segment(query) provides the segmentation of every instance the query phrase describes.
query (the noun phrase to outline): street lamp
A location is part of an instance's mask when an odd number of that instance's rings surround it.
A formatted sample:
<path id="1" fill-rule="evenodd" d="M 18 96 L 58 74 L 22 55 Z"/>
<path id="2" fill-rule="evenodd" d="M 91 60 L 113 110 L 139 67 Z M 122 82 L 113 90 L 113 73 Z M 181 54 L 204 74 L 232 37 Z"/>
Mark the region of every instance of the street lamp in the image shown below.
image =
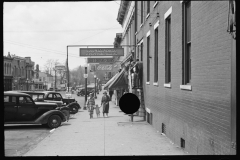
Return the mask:
<path id="1" fill-rule="evenodd" d="M 95 91 L 94 89 L 95 93 L 95 100 L 97 98 L 96 91 L 96 75 L 94 75 L 95 83 Z"/>
<path id="2" fill-rule="evenodd" d="M 85 67 L 85 72 L 84 76 L 85 80 L 85 103 L 86 104 L 87 100 L 87 76 L 88 78 L 87 73 L 87 63 Z M 86 110 L 87 109 L 85 104 L 84 106 L 83 110 Z"/>
<path id="3" fill-rule="evenodd" d="M 29 79 L 27 77 L 26 83 L 27 81 L 27 92 L 28 90 L 28 83 Z"/>
<path id="4" fill-rule="evenodd" d="M 99 83 L 99 78 L 97 78 L 97 94 L 99 94 L 99 84 L 98 81 Z"/>

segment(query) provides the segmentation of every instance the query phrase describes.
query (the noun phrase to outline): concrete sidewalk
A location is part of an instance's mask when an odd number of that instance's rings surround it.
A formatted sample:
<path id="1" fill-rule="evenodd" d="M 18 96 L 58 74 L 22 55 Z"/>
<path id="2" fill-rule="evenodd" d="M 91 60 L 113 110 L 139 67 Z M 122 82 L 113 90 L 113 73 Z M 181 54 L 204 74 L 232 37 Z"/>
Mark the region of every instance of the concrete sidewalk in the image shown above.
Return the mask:
<path id="1" fill-rule="evenodd" d="M 98 119 L 94 111 L 93 119 L 91 119 L 87 110 L 83 110 L 83 108 L 68 121 L 70 122 L 64 122 L 60 127 L 56 129 L 47 137 L 40 142 L 36 147 L 32 149 L 23 156 L 107 156 L 130 155 L 187 155 L 182 149 L 175 145 L 166 137 L 155 130 L 152 126 L 145 122 L 140 120 L 144 117 L 134 117 L 134 123 L 130 122 L 130 117 L 122 112 L 118 112 L 121 110 L 113 102 L 110 102 L 109 114 L 108 118 L 103 118 L 102 113 Z M 102 91 L 97 95 L 96 104 L 100 105 L 100 101 L 103 94 Z"/>

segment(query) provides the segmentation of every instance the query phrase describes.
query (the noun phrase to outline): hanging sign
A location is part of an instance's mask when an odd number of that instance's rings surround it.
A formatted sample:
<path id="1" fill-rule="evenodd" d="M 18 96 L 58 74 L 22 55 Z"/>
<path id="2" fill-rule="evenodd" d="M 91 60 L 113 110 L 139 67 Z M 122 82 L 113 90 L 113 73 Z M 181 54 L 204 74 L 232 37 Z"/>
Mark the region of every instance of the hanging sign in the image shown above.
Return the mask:
<path id="1" fill-rule="evenodd" d="M 114 58 L 87 58 L 87 63 L 113 63 L 114 62 Z"/>
<path id="2" fill-rule="evenodd" d="M 112 71 L 113 67 L 112 66 L 114 65 L 101 64 L 97 65 L 97 66 L 96 70 L 107 71 Z"/>
<path id="3" fill-rule="evenodd" d="M 80 48 L 80 56 L 124 56 L 124 49 L 122 48 Z"/>

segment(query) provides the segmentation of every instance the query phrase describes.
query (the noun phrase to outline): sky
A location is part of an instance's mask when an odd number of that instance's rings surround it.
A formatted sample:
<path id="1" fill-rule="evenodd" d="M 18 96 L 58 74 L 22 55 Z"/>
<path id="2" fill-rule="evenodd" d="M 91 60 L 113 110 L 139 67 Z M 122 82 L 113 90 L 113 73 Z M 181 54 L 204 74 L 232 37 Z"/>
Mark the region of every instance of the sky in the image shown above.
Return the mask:
<path id="1" fill-rule="evenodd" d="M 120 1 L 78 1 L 68 2 L 56 1 L 54 2 L 4 2 L 3 9 L 3 23 L 4 55 L 10 54 L 14 54 L 21 57 L 31 57 L 31 60 L 38 64 L 41 70 L 48 59 L 58 60 L 60 63 L 65 64 L 67 56 L 67 45 L 113 45 L 114 39 L 116 37 L 116 33 L 122 33 L 122 27 L 117 20 L 118 11 L 120 6 Z M 85 65 L 85 58 L 79 56 L 79 47 L 68 47 L 69 61 L 69 69 L 71 70 L 81 65 Z M 82 46 L 82 48 L 86 48 L 86 46 Z"/>

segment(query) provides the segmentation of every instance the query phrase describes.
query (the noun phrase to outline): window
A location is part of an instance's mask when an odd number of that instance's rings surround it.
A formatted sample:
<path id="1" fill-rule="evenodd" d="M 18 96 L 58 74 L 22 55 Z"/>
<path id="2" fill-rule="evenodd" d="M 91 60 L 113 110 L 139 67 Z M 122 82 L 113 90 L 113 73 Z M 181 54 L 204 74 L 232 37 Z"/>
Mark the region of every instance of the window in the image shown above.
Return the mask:
<path id="1" fill-rule="evenodd" d="M 158 28 L 156 28 L 155 31 L 155 43 L 154 58 L 154 82 L 158 82 Z"/>
<path id="2" fill-rule="evenodd" d="M 147 38 L 147 82 L 150 82 L 150 34 Z"/>
<path id="3" fill-rule="evenodd" d="M 9 96 L 4 96 L 4 102 L 9 102 Z"/>
<path id="4" fill-rule="evenodd" d="M 171 81 L 171 15 L 169 15 L 165 20 L 166 24 L 165 31 L 166 31 L 165 34 L 166 35 L 165 48 L 166 52 L 165 50 L 165 83 L 170 83 Z"/>
<path id="5" fill-rule="evenodd" d="M 191 2 L 189 1 L 184 3 L 183 4 L 183 67 L 182 65 L 183 71 L 183 79 L 182 77 L 183 82 L 181 83 L 186 84 L 190 83 L 191 79 Z"/>
<path id="6" fill-rule="evenodd" d="M 143 6 L 143 2 L 145 1 L 141 1 L 141 25 L 143 22 L 143 11 L 144 13 Z"/>
<path id="7" fill-rule="evenodd" d="M 31 99 L 29 98 L 31 97 L 25 97 L 26 101 L 26 103 L 31 104 L 33 103 Z"/>
<path id="8" fill-rule="evenodd" d="M 137 25 L 138 11 L 138 1 L 135 1 L 135 34 L 137 31 Z"/>
<path id="9" fill-rule="evenodd" d="M 151 13 L 150 12 L 150 1 L 147 1 L 147 14 Z"/>
<path id="10" fill-rule="evenodd" d="M 19 97 L 19 104 L 23 104 L 27 102 L 26 101 L 24 97 Z"/>
<path id="11" fill-rule="evenodd" d="M 143 61 L 143 43 L 141 43 L 141 50 L 140 55 L 141 53 L 140 58 L 142 58 L 138 60 L 140 61 Z"/>
<path id="12" fill-rule="evenodd" d="M 53 98 L 53 94 L 49 94 L 47 97 L 47 99 L 52 99 Z"/>
<path id="13" fill-rule="evenodd" d="M 14 96 L 11 97 L 11 102 L 14 103 L 16 103 L 16 99 L 18 99 Z"/>

